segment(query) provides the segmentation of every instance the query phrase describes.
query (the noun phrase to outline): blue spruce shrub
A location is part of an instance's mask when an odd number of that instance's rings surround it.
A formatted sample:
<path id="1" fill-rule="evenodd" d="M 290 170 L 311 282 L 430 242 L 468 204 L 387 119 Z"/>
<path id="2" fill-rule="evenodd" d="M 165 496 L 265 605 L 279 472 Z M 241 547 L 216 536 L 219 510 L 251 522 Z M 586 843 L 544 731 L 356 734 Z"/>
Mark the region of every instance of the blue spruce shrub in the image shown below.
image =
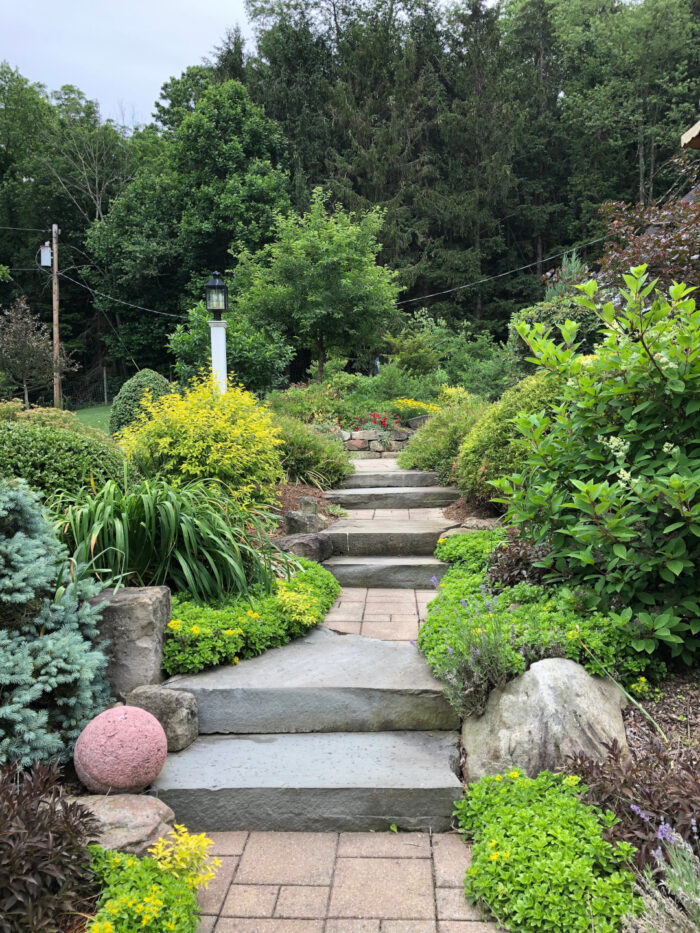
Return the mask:
<path id="1" fill-rule="evenodd" d="M 0 762 L 16 762 L 29 766 L 34 760 L 67 759 L 80 732 L 88 721 L 107 706 L 110 693 L 105 679 L 106 657 L 95 645 L 100 610 L 87 601 L 98 592 L 97 584 L 71 571 L 66 550 L 59 544 L 48 521 L 43 517 L 37 495 L 18 482 L 0 482 Z"/>

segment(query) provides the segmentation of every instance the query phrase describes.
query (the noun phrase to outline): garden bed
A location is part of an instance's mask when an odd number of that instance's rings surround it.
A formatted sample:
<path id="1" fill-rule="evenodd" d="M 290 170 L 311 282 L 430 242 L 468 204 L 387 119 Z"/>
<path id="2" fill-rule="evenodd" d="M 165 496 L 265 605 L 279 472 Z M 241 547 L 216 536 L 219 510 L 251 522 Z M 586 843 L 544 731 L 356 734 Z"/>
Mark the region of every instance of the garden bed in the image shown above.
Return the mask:
<path id="1" fill-rule="evenodd" d="M 649 689 L 650 696 L 637 700 L 660 727 L 668 739 L 667 749 L 672 759 L 681 753 L 685 761 L 694 761 L 697 772 L 700 775 L 700 670 L 689 670 L 660 681 Z M 652 744 L 659 736 L 654 726 L 638 707 L 630 704 L 623 713 L 628 744 L 635 755 L 642 756 L 648 753 Z"/>

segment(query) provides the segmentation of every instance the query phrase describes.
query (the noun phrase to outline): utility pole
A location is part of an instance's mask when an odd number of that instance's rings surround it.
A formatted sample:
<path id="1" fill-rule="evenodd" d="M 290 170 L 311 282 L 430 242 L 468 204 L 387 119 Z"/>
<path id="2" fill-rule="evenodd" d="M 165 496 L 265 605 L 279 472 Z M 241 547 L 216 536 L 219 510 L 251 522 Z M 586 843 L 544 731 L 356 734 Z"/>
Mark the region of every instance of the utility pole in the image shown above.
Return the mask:
<path id="1" fill-rule="evenodd" d="M 60 357 L 59 312 L 58 254 L 58 242 L 59 228 L 55 222 L 52 226 L 52 295 L 53 317 L 53 351 L 54 373 L 53 382 L 54 408 L 61 409 L 61 379 L 59 367 Z"/>

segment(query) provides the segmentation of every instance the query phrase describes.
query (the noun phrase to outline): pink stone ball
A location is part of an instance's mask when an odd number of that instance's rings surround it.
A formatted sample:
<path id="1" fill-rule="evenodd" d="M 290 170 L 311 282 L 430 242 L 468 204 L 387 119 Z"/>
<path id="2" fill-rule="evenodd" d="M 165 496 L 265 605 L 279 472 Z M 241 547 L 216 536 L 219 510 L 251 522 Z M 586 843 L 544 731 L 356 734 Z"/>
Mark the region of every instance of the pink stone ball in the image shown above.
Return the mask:
<path id="1" fill-rule="evenodd" d="M 148 786 L 160 772 L 167 757 L 167 738 L 161 723 L 150 713 L 137 707 L 121 706 L 103 712 L 94 718 L 82 731 L 77 741 L 74 752 L 74 762 L 77 775 L 83 784 L 90 790 L 98 794 L 140 792 Z"/>

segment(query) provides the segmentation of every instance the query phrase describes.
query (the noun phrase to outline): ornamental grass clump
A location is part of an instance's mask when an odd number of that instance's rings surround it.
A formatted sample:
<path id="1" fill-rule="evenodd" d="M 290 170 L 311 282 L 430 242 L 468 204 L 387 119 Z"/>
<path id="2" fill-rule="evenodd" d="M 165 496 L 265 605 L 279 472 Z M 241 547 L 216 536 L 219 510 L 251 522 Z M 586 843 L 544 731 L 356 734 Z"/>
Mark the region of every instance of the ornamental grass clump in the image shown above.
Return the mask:
<path id="1" fill-rule="evenodd" d="M 135 586 L 167 585 L 176 593 L 187 592 L 200 603 L 246 592 L 253 585 L 271 586 L 274 569 L 287 561 L 286 556 L 272 551 L 264 533 L 275 519 L 264 509 L 243 508 L 223 482 L 199 480 L 175 487 L 161 477 L 131 483 L 125 474 L 122 483 L 108 482 L 99 488 L 72 497 L 62 496 L 54 504 L 56 525 L 76 561 L 87 564 L 104 586 L 119 584 Z"/>
<path id="2" fill-rule="evenodd" d="M 700 312 L 686 284 L 672 285 L 667 295 L 659 294 L 642 264 L 625 275 L 619 308 L 608 302 L 598 311 L 594 302 L 596 282 L 582 286 L 584 306 L 601 317 L 601 338 L 592 357 L 582 355 L 578 348 L 579 326 L 569 320 L 560 327 L 562 341 L 556 341 L 542 324 L 517 326 L 542 372 L 561 386 L 559 403 L 549 410 L 522 414 L 515 420 L 522 441 L 529 448 L 520 470 L 496 483 L 509 523 L 517 525 L 526 538 L 547 548 L 542 563 L 551 579 L 589 588 L 599 609 L 616 613 L 617 623 L 629 630 L 634 648 L 641 653 L 666 655 L 692 664 L 700 652 L 700 603 L 697 596 L 697 568 L 700 564 L 700 447 L 697 428 L 700 409 Z"/>
<path id="3" fill-rule="evenodd" d="M 464 798 L 456 803 L 455 815 L 459 829 L 465 839 L 473 840 L 472 859 L 464 880 L 467 900 L 484 905 L 506 928 L 523 933 L 562 931 L 569 933 L 618 933 L 623 917 L 640 909 L 634 894 L 634 873 L 628 869 L 635 849 L 627 843 L 611 844 L 606 835 L 616 820 L 615 815 L 584 804 L 580 798 L 584 789 L 576 776 L 555 775 L 545 771 L 532 780 L 516 769 L 506 774 L 487 777 L 469 785 Z"/>
<path id="4" fill-rule="evenodd" d="M 281 439 L 272 414 L 254 395 L 231 382 L 225 394 L 220 392 L 209 374 L 198 378 L 182 393 L 172 392 L 157 399 L 144 399 L 135 420 L 123 430 L 119 438 L 127 456 L 138 464 L 146 475 L 160 475 L 175 486 L 183 486 L 195 479 L 217 479 L 226 485 L 232 498 L 243 509 L 250 511 L 275 504 L 275 485 L 283 479 L 280 455 Z"/>

